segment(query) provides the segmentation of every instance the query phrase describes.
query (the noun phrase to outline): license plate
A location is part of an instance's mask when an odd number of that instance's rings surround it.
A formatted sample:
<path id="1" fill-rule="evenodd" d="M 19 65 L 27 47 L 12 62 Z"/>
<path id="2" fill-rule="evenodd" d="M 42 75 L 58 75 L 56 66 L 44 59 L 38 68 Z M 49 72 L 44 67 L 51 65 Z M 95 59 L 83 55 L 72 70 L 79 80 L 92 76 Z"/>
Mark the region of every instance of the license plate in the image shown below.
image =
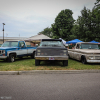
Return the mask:
<path id="1" fill-rule="evenodd" d="M 56 60 L 52 57 L 49 57 L 49 60 Z"/>

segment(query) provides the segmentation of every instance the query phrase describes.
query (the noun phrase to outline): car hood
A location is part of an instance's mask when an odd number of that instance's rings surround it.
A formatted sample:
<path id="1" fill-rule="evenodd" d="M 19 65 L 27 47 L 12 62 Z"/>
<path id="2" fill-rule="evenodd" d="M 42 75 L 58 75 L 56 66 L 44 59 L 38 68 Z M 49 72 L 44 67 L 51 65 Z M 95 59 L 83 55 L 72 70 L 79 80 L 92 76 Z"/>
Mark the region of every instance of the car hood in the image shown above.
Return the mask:
<path id="1" fill-rule="evenodd" d="M 75 51 L 81 53 L 86 53 L 89 54 L 87 53 L 91 54 L 89 53 L 98 54 L 96 53 L 100 54 L 100 50 L 98 49 L 72 49 L 72 50 L 70 48 L 69 52 L 70 50 L 73 51 Z"/>
<path id="2" fill-rule="evenodd" d="M 16 49 L 18 47 L 0 47 L 0 50 L 5 50 Z"/>
<path id="3" fill-rule="evenodd" d="M 96 49 L 91 49 L 87 50 L 79 50 L 82 52 L 87 53 L 91 53 L 95 54 L 96 53 L 100 53 L 100 50 Z"/>
<path id="4" fill-rule="evenodd" d="M 68 48 L 62 47 L 39 47 L 36 49 L 66 49 Z"/>

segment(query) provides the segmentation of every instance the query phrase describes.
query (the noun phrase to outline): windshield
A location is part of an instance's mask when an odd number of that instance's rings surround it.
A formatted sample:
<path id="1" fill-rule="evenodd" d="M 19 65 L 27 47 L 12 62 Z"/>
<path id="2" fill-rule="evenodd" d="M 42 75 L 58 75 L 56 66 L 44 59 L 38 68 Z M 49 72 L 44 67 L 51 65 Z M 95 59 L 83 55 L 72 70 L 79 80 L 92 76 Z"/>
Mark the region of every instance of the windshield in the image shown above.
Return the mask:
<path id="1" fill-rule="evenodd" d="M 1 46 L 2 47 L 14 47 L 18 46 L 18 41 L 6 41 L 8 42 L 4 42 Z"/>
<path id="2" fill-rule="evenodd" d="M 60 41 L 42 41 L 40 44 L 40 46 L 43 46 L 54 47 L 54 46 L 59 47 L 64 46 L 62 42 Z"/>
<path id="3" fill-rule="evenodd" d="M 99 49 L 99 48 L 98 44 L 81 44 L 81 49 Z"/>

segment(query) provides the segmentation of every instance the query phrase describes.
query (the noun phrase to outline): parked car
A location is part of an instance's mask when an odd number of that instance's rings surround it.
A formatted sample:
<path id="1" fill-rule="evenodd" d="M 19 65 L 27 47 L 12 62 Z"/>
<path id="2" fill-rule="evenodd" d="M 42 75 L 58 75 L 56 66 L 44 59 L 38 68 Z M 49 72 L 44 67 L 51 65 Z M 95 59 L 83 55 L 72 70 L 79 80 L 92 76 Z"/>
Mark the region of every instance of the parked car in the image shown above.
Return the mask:
<path id="1" fill-rule="evenodd" d="M 2 44 L 0 48 L 0 59 L 7 59 L 7 61 L 12 62 L 16 61 L 15 60 L 15 58 L 19 57 L 30 56 L 33 58 L 35 57 L 35 51 L 37 47 L 26 47 L 25 41 L 16 40 L 14 41 L 7 41 Z"/>
<path id="2" fill-rule="evenodd" d="M 56 61 L 57 60 L 62 61 L 63 65 L 64 66 L 68 66 L 68 50 L 67 49 L 63 44 L 61 39 L 42 39 L 41 43 L 40 44 L 37 48 L 35 54 L 35 64 L 36 66 L 40 65 L 40 61 L 55 60 Z"/>
<path id="3" fill-rule="evenodd" d="M 83 42 L 79 42 L 78 44 L 77 42 L 74 48 L 75 49 L 68 49 L 68 53 L 70 59 L 71 58 L 81 61 L 83 64 L 90 63 L 100 63 L 100 53 L 99 44 L 97 43 Z"/>

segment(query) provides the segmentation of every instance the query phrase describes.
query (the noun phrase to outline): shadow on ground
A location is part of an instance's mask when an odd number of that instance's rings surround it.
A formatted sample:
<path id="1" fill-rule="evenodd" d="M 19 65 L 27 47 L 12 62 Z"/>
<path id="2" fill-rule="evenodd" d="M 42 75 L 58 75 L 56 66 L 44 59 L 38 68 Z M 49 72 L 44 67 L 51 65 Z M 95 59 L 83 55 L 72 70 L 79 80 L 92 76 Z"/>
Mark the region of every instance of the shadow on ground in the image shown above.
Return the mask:
<path id="1" fill-rule="evenodd" d="M 60 61 L 41 61 L 40 64 L 40 66 L 63 66 L 63 63 Z"/>

